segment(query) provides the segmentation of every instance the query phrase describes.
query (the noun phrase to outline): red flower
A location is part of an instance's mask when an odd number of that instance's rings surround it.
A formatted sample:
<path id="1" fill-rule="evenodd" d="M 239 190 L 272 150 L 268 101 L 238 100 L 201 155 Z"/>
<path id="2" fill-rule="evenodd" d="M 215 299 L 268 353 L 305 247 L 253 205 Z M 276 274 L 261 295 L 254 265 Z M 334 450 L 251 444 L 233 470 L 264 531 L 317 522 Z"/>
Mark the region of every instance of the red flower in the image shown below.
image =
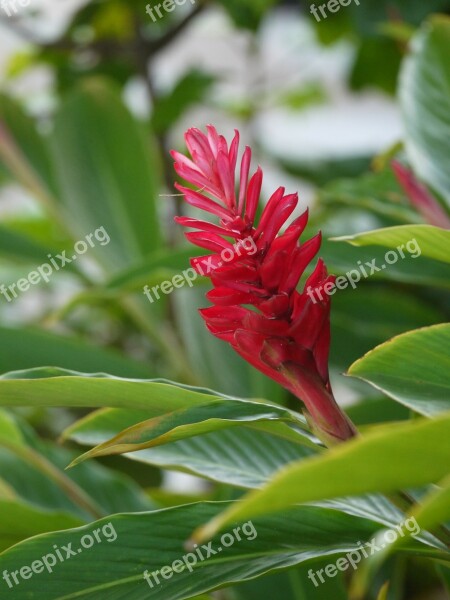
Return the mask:
<path id="1" fill-rule="evenodd" d="M 208 328 L 215 336 L 227 342 L 245 359 L 262 372 L 282 385 L 304 402 L 307 417 L 314 431 L 327 443 L 348 439 L 356 433 L 353 425 L 341 411 L 333 397 L 329 379 L 328 362 L 330 339 L 330 297 L 321 293 L 322 301 L 317 300 L 314 291 L 322 291 L 326 284 L 335 280 L 328 274 L 323 261 L 319 260 L 300 293 L 297 289 L 300 279 L 321 247 L 321 233 L 302 244 L 298 241 L 307 224 L 308 212 L 304 213 L 279 233 L 298 204 L 298 194 L 286 194 L 282 186 L 270 197 L 259 219 L 255 218 L 259 203 L 263 176 L 260 168 L 250 177 L 251 150 L 247 146 L 241 159 L 238 195 L 236 191 L 235 173 L 238 155 L 239 135 L 237 131 L 229 147 L 224 137 L 219 135 L 213 126 L 208 126 L 206 135 L 197 129 L 190 129 L 185 137 L 192 160 L 174 150 L 175 168 L 178 175 L 196 187 L 198 191 L 176 184 L 189 204 L 219 218 L 216 225 L 189 217 L 175 217 L 178 224 L 198 230 L 184 234 L 189 241 L 214 253 L 190 261 L 199 274 L 209 276 L 214 288 L 206 295 L 214 306 L 200 310 Z"/>

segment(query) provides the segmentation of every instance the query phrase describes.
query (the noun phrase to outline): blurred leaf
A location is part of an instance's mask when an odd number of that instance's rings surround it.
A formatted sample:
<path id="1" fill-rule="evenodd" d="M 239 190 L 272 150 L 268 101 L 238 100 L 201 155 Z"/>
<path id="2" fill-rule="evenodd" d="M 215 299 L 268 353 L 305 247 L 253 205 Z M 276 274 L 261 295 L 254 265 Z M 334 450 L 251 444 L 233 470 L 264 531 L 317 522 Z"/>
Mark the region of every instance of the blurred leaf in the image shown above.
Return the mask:
<path id="1" fill-rule="evenodd" d="M 261 21 L 265 15 L 276 2 L 278 0 L 247 0 L 243 2 L 240 0 L 217 0 L 226 10 L 236 25 L 239 27 L 256 31 L 259 26 Z"/>
<path id="2" fill-rule="evenodd" d="M 150 255 L 139 264 L 123 271 L 114 276 L 106 285 L 106 289 L 115 291 L 126 292 L 141 291 L 145 285 L 152 287 L 158 285 L 189 268 L 189 258 L 201 253 L 195 250 L 197 249 L 185 248 L 176 250 L 162 249 L 156 251 Z"/>
<path id="3" fill-rule="evenodd" d="M 132 39 L 134 32 L 134 18 L 133 11 L 124 3 L 118 0 L 112 0 L 100 6 L 90 22 L 95 31 L 97 38 L 117 39 L 122 41 Z"/>
<path id="4" fill-rule="evenodd" d="M 357 208 L 365 210 L 372 215 L 374 214 L 400 225 L 414 221 L 420 222 L 420 216 L 411 207 L 396 179 L 392 170 L 388 168 L 378 173 L 365 173 L 361 177 L 332 181 L 318 191 L 318 203 L 320 209 L 330 209 L 330 218 L 336 217 L 336 208 L 347 207 L 353 211 Z"/>
<path id="5" fill-rule="evenodd" d="M 303 85 L 297 89 L 290 90 L 283 95 L 279 100 L 279 103 L 293 110 L 297 111 L 326 102 L 328 98 L 326 91 L 321 83 L 317 82 Z"/>
<path id="6" fill-rule="evenodd" d="M 74 337 L 67 337 L 36 329 L 29 328 L 25 329 L 0 327 L 0 373 L 14 370 L 27 369 L 49 365 L 64 368 L 72 367 L 87 372 L 99 370 L 111 372 L 114 376 L 147 377 L 152 375 L 152 367 L 127 358 L 116 351 L 103 348 Z M 61 405 L 57 401 L 54 406 Z"/>
<path id="7" fill-rule="evenodd" d="M 325 240 L 322 245 L 320 255 L 324 260 L 331 272 L 342 276 L 353 270 L 359 271 L 361 265 L 365 267 L 371 281 L 388 280 L 397 284 L 402 283 L 410 285 L 434 286 L 447 289 L 450 287 L 450 266 L 442 262 L 427 258 L 422 255 L 419 260 L 413 259 L 410 255 L 405 253 L 405 260 L 400 260 L 386 268 L 371 274 L 372 269 L 370 265 L 375 259 L 375 267 L 380 268 L 385 262 L 386 249 L 377 246 L 357 247 Z M 364 279 L 361 272 L 361 281 Z"/>
<path id="8" fill-rule="evenodd" d="M 165 132 L 172 127 L 185 112 L 192 106 L 202 101 L 216 79 L 211 75 L 195 69 L 193 69 L 182 77 L 176 84 L 170 93 L 159 97 L 154 109 L 151 122 L 154 131 L 160 134 Z"/>
<path id="9" fill-rule="evenodd" d="M 409 43 L 412 38 L 416 32 L 416 29 L 409 24 L 405 22 L 401 21 L 392 21 L 384 23 L 379 26 L 379 30 L 380 34 L 400 43 L 405 44 Z"/>
<path id="10" fill-rule="evenodd" d="M 350 156 L 341 158 L 329 158 L 323 157 L 320 159 L 294 159 L 286 157 L 275 157 L 281 166 L 289 173 L 293 175 L 307 180 L 319 186 L 322 186 L 330 182 L 340 178 L 353 177 L 357 177 L 369 170 L 372 156 Z M 268 147 L 267 151 L 271 151 Z"/>
<path id="11" fill-rule="evenodd" d="M 197 531 L 195 540 L 207 539 L 231 523 L 261 515 L 282 510 L 296 503 L 310 502 L 322 499 L 377 492 L 386 493 L 409 487 L 418 487 L 438 480 L 447 474 L 450 461 L 450 446 L 447 442 L 450 434 L 450 412 L 433 420 L 422 419 L 395 425 L 384 425 L 365 435 L 333 448 L 327 452 L 299 463 L 292 463 L 261 489 L 251 492 L 240 502 L 233 506 Z"/>
<path id="12" fill-rule="evenodd" d="M 103 225 L 111 239 L 107 246 L 93 248 L 100 262 L 108 265 L 112 271 L 124 268 L 141 259 L 161 245 L 161 237 L 157 214 L 157 205 L 160 177 L 160 162 L 149 137 L 145 138 L 144 129 L 130 114 L 123 104 L 118 91 L 104 80 L 94 79 L 85 82 L 64 101 L 56 118 L 53 142 L 54 157 L 62 192 L 62 199 L 73 218 L 73 228 L 82 237 Z"/>
<path id="13" fill-rule="evenodd" d="M 11 416 L 11 423 L 21 435 L 20 446 L 26 448 L 24 452 L 14 452 L 11 442 L 4 448 L 0 445 L 0 469 L 3 479 L 14 492 L 16 502 L 24 502 L 33 508 L 45 511 L 61 513 L 59 517 L 74 516 L 85 521 L 93 516 L 86 509 L 87 504 L 80 504 L 79 499 L 83 494 L 92 503 L 102 508 L 106 513 L 124 510 L 141 510 L 150 508 L 152 503 L 132 480 L 95 463 L 83 465 L 75 472 L 64 474 L 64 469 L 75 454 L 53 444 L 39 440 L 32 430 L 21 421 L 20 430 Z M 68 485 L 60 485 L 63 478 L 75 485 L 73 489 Z M 59 474 L 59 480 L 51 475 L 51 470 Z M 39 460 L 28 460 L 31 455 L 36 456 Z M 50 469 L 46 468 L 44 463 L 49 463 Z M 1 415 L 7 414 L 2 410 Z"/>
<path id="14" fill-rule="evenodd" d="M 406 129 L 406 149 L 415 172 L 433 188 L 439 192 L 450 208 L 450 171 L 448 167 L 448 158 L 450 154 L 450 98 L 448 91 L 450 84 L 450 66 L 448 58 L 450 51 L 450 18 L 445 16 L 435 16 L 427 22 L 414 40 L 412 53 L 405 63 L 402 75 L 400 89 L 400 98 Z"/>
<path id="15" fill-rule="evenodd" d="M 85 521 L 70 514 L 63 511 L 54 511 L 33 506 L 22 500 L 7 500 L 0 498 L 0 513 L 8 517 L 0 520 L 0 552 L 13 545 L 27 538 L 43 533 L 77 527 L 83 525 Z"/>
<path id="16" fill-rule="evenodd" d="M 14 78 L 23 74 L 27 70 L 31 67 L 36 65 L 37 60 L 37 56 L 35 50 L 24 50 L 26 51 L 15 52 L 10 58 L 7 64 L 6 69 L 6 78 Z"/>
<path id="17" fill-rule="evenodd" d="M 410 412 L 407 408 L 388 398 L 368 398 L 358 402 L 357 404 L 353 404 L 346 409 L 346 412 L 353 422 L 357 425 L 379 424 L 392 421 L 401 421 L 410 419 Z"/>
<path id="18" fill-rule="evenodd" d="M 450 476 L 447 476 L 444 480 L 439 483 L 439 487 L 423 498 L 420 503 L 410 513 L 415 517 L 421 528 L 430 530 L 443 523 L 447 523 L 450 519 Z"/>
<path id="19" fill-rule="evenodd" d="M 413 295 L 384 286 L 362 285 L 358 288 L 338 292 L 333 298 L 333 305 L 331 317 L 332 327 L 332 341 L 330 359 L 332 364 L 336 365 L 341 369 L 347 369 L 350 364 L 369 351 L 375 346 L 394 336 L 419 327 L 441 323 L 444 317 L 432 304 L 428 305 Z M 347 343 L 350 338 L 352 343 Z"/>
<path id="20" fill-rule="evenodd" d="M 50 151 L 46 140 L 37 132 L 35 123 L 32 118 L 27 115 L 16 101 L 4 95 L 0 95 L 0 161 L 4 163 L 11 176 L 27 187 L 34 190 L 38 188 L 46 195 L 52 195 L 52 200 L 58 194 Z"/>
<path id="21" fill-rule="evenodd" d="M 358 49 L 355 63 L 350 78 L 350 84 L 353 89 L 358 91 L 368 87 L 377 87 L 390 94 L 394 95 L 397 88 L 397 79 L 400 66 L 402 59 L 402 53 L 396 41 L 390 39 L 376 38 L 366 38 L 361 43 Z"/>
<path id="22" fill-rule="evenodd" d="M 348 374 L 364 380 L 414 411 L 427 416 L 431 416 L 450 409 L 450 386 L 448 376 L 450 369 L 450 324 L 441 324 L 403 334 L 377 347 L 350 367 Z"/>
<path id="23" fill-rule="evenodd" d="M 363 233 L 350 236 L 344 236 L 336 239 L 333 241 L 347 241 L 351 244 L 357 246 L 377 245 L 393 249 L 399 254 L 398 247 L 401 246 L 405 251 L 405 245 L 408 253 L 412 255 L 418 254 L 417 259 L 421 256 L 427 257 L 435 260 L 450 264 L 450 231 L 429 225 L 404 225 L 402 226 L 392 227 Z M 417 243 L 410 253 L 408 245 L 411 241 Z"/>

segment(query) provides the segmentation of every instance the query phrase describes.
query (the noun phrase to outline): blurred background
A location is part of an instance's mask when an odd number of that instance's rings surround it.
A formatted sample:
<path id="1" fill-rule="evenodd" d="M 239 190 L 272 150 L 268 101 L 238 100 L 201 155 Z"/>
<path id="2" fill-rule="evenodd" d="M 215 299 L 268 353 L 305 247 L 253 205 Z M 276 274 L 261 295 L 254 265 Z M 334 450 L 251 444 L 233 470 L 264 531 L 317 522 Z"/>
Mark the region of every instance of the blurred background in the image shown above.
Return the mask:
<path id="1" fill-rule="evenodd" d="M 170 148 L 184 149 L 183 131 L 211 123 L 229 137 L 237 127 L 264 170 L 264 200 L 280 185 L 300 193 L 301 207 L 311 207 L 310 236 L 320 228 L 326 236 L 321 254 L 332 272 L 340 274 L 377 255 L 373 248 L 363 249 L 333 242 L 329 238 L 397 224 L 424 222 L 394 178 L 390 165 L 391 157 L 402 157 L 403 121 L 397 97 L 400 68 L 412 36 L 430 12 L 450 13 L 449 0 L 360 0 L 317 22 L 307 1 L 245 0 L 203 0 L 181 4 L 154 21 L 142 0 L 68 1 L 30 0 L 26 6 L 6 0 L 0 6 L 0 283 L 9 286 L 64 250 L 71 256 L 74 243 L 103 226 L 111 240 L 107 245 L 95 244 L 84 256 L 9 301 L 0 295 L 0 372 L 52 365 L 84 372 L 104 372 L 134 378 L 163 377 L 244 397 L 259 396 L 290 403 L 287 393 L 255 371 L 206 331 L 196 309 L 206 305 L 204 281 L 150 304 L 142 292 L 144 285 L 155 285 L 186 269 L 191 252 L 172 218 L 188 211 L 174 195 Z M 333 302 L 332 380 L 338 400 L 348 405 L 357 423 L 404 418 L 407 410 L 376 394 L 372 388 L 342 377 L 351 363 L 376 345 L 401 332 L 446 320 L 449 298 L 426 289 L 423 284 L 441 286 L 443 275 L 429 260 L 419 280 L 413 261 L 404 260 L 361 284 L 357 289 L 337 293 Z M 74 419 L 70 411 L 60 409 L 48 411 L 26 409 L 20 412 L 44 437 L 53 438 Z"/>

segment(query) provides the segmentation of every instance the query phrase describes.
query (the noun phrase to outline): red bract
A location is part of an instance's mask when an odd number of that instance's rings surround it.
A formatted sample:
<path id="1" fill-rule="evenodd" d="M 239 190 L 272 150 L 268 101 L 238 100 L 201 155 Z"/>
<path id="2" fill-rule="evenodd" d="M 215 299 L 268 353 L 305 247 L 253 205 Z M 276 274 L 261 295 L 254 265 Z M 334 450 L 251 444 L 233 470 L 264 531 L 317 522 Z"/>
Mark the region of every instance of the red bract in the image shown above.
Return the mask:
<path id="1" fill-rule="evenodd" d="M 432 225 L 443 228 L 450 229 L 450 218 L 439 203 L 422 183 L 414 176 L 413 172 L 397 161 L 392 161 L 392 167 L 397 179 L 414 207 L 422 216 L 426 222 Z"/>
<path id="2" fill-rule="evenodd" d="M 191 159 L 174 151 L 175 169 L 178 175 L 196 187 L 198 191 L 176 184 L 189 204 L 218 218 L 217 224 L 186 217 L 175 217 L 178 224 L 198 230 L 185 234 L 189 241 L 214 253 L 190 260 L 192 265 L 200 274 L 210 277 L 214 288 L 206 295 L 213 305 L 200 311 L 211 333 L 227 342 L 246 360 L 266 375 L 279 383 L 304 402 L 306 415 L 314 431 L 327 443 L 348 439 L 355 434 L 355 429 L 334 400 L 329 380 L 328 363 L 330 340 L 330 297 L 322 292 L 325 284 L 334 282 L 334 277 L 329 275 L 322 260 L 318 261 L 302 292 L 296 290 L 301 277 L 320 249 L 321 233 L 303 243 L 298 242 L 309 220 L 307 211 L 297 218 L 280 234 L 283 227 L 297 206 L 298 194 L 285 194 L 285 189 L 281 187 L 269 198 L 258 222 L 255 218 L 260 198 L 263 174 L 260 168 L 250 177 L 251 150 L 247 146 L 241 159 L 239 184 L 236 192 L 235 174 L 238 156 L 239 136 L 237 131 L 229 147 L 224 137 L 219 135 L 213 126 L 208 126 L 206 135 L 197 129 L 190 129 L 185 136 Z"/>

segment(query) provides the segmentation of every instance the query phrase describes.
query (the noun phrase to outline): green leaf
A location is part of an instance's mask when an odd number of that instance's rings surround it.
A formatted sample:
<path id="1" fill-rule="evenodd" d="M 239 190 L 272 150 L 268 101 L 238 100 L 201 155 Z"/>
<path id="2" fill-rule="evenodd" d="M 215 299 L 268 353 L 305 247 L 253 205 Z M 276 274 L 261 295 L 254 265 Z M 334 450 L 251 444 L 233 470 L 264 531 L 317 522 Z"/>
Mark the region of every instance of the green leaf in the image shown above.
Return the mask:
<path id="1" fill-rule="evenodd" d="M 0 552 L 13 545 L 27 538 L 43 533 L 77 527 L 83 525 L 85 521 L 70 514 L 62 511 L 55 511 L 47 510 L 33 506 L 21 500 L 10 500 L 0 499 L 0 513 L 8 517 L 0 520 Z"/>
<path id="2" fill-rule="evenodd" d="M 0 446 L 2 445 L 2 441 L 5 441 L 12 445 L 19 446 L 24 445 L 25 441 L 23 436 L 14 419 L 10 414 L 3 410 L 0 410 Z"/>
<path id="3" fill-rule="evenodd" d="M 386 249 L 378 246 L 352 246 L 348 244 L 336 243 L 325 239 L 320 253 L 332 273 L 344 275 L 353 270 L 358 270 L 361 262 L 369 276 L 368 282 L 386 280 L 391 282 L 404 283 L 410 285 L 434 286 L 446 289 L 450 289 L 450 265 L 421 255 L 419 260 L 412 257 L 409 253 L 405 253 L 405 260 L 399 260 L 385 269 L 380 268 L 385 264 Z M 375 267 L 382 269 L 371 275 L 373 260 L 375 260 Z"/>
<path id="4" fill-rule="evenodd" d="M 366 211 L 372 220 L 375 215 L 386 221 L 386 225 L 410 223 L 415 220 L 419 223 L 420 216 L 412 209 L 391 168 L 386 168 L 380 172 L 369 172 L 355 178 L 334 180 L 318 191 L 318 207 L 330 211 L 330 226 L 334 227 L 337 209 L 349 208 L 354 214 L 356 208 Z M 347 223 L 345 233 L 349 232 Z"/>
<path id="5" fill-rule="evenodd" d="M 450 370 L 450 324 L 441 324 L 403 334 L 379 346 L 353 364 L 347 374 L 362 379 L 409 408 L 423 415 L 431 416 L 450 409 L 450 385 L 448 377 Z"/>
<path id="6" fill-rule="evenodd" d="M 264 16 L 276 2 L 276 0 L 246 0 L 246 2 L 242 2 L 238 0 L 219 0 L 219 2 L 229 14 L 237 26 L 240 27 L 252 30 L 257 30 Z"/>
<path id="7" fill-rule="evenodd" d="M 327 578 L 316 588 L 312 583 L 310 576 L 308 579 L 309 563 L 287 571 L 249 581 L 232 587 L 237 600 L 261 600 L 261 598 L 281 598 L 285 600 L 330 600 L 349 600 L 345 590 L 344 573 L 339 573 L 332 578 Z M 314 561 L 314 570 L 317 571 L 329 564 L 330 559 Z"/>
<path id="8" fill-rule="evenodd" d="M 143 126 L 134 119 L 123 104 L 118 90 L 101 79 L 85 80 L 63 103 L 56 117 L 53 139 L 54 158 L 61 189 L 63 203 L 73 218 L 73 226 L 81 239 L 103 225 L 111 239 L 109 244 L 92 248 L 100 262 L 115 270 L 127 267 L 161 246 L 161 237 L 157 213 L 160 173 L 159 159 Z"/>
<path id="9" fill-rule="evenodd" d="M 244 424 L 255 424 L 266 421 L 284 421 L 302 428 L 305 424 L 303 419 L 292 411 L 279 407 L 272 406 L 261 403 L 246 402 L 227 399 L 181 409 L 152 419 L 148 419 L 125 429 L 111 439 L 97 446 L 74 461 L 71 467 L 87 459 L 114 454 L 133 452 L 228 428 Z M 316 447 L 308 439 L 304 437 L 306 445 Z"/>
<path id="10" fill-rule="evenodd" d="M 150 369 L 145 365 L 129 359 L 114 351 L 95 346 L 77 338 L 71 338 L 35 329 L 25 329 L 0 327 L 0 372 L 4 373 L 12 370 L 31 369 L 45 365 L 52 365 L 63 368 L 74 368 L 83 371 L 104 370 L 118 376 L 141 377 L 147 377 L 152 374 Z M 53 406 L 60 406 L 63 398 L 60 398 Z M 39 374 L 34 370 L 31 376 L 35 377 Z M 0 406 L 2 402 L 0 397 Z"/>
<path id="11" fill-rule="evenodd" d="M 387 493 L 400 489 L 419 486 L 439 480 L 447 474 L 450 461 L 450 447 L 448 440 L 450 433 L 450 412 L 431 421 L 423 419 L 399 425 L 384 425 L 368 434 L 336 447 L 321 455 L 288 466 L 261 489 L 250 493 L 243 500 L 220 515 L 196 532 L 195 539 L 207 539 L 230 523 L 263 514 L 279 511 L 298 503 L 312 502 L 323 499 L 376 492 Z"/>
<path id="12" fill-rule="evenodd" d="M 196 249 L 185 248 L 178 250 L 173 250 L 165 249 L 156 251 L 144 259 L 141 263 L 123 271 L 114 276 L 105 286 L 107 290 L 118 291 L 122 293 L 127 292 L 142 291 L 144 286 L 147 285 L 151 288 L 176 275 L 189 268 L 189 258 L 197 255 Z"/>
<path id="13" fill-rule="evenodd" d="M 357 359 L 369 351 L 375 346 L 397 335 L 425 325 L 433 325 L 442 321 L 444 317 L 444 313 L 427 304 L 411 294 L 395 289 L 390 286 L 361 285 L 354 290 L 350 289 L 335 294 L 333 301 L 331 318 L 332 326 L 332 340 L 330 358 L 332 364 L 344 370 Z M 350 335 L 353 343 L 347 343 Z"/>
<path id="14" fill-rule="evenodd" d="M 74 598 L 93 600 L 97 598 L 140 600 L 144 597 L 163 600 L 182 600 L 239 581 L 250 579 L 275 570 L 293 566 L 325 555 L 330 556 L 356 549 L 359 540 L 366 540 L 372 537 L 377 528 L 372 523 L 331 510 L 312 507 L 298 507 L 276 516 L 262 518 L 229 530 L 235 542 L 227 548 L 231 540 L 230 536 L 214 538 L 210 547 L 217 552 L 208 558 L 206 549 L 198 548 L 204 560 L 197 554 L 197 564 L 189 570 L 185 568 L 180 572 L 172 571 L 166 579 L 161 576 L 161 569 L 183 559 L 187 552 L 184 544 L 192 528 L 213 517 L 230 503 L 202 503 L 148 513 L 115 515 L 82 528 L 38 536 L 15 546 L 0 556 L 0 571 L 10 573 L 22 565 L 27 565 L 53 551 L 54 545 L 60 548 L 71 543 L 76 554 L 63 562 L 57 562 L 52 573 L 45 571 L 26 580 L 20 578 L 20 592 L 23 598 L 38 600 L 60 600 Z M 99 528 L 101 541 L 88 549 L 81 548 L 81 538 Z M 109 543 L 101 533 L 107 524 Z M 143 579 L 146 570 L 152 587 Z M 160 585 L 152 575 L 155 571 Z"/>
<path id="15" fill-rule="evenodd" d="M 333 241 L 346 241 L 355 246 L 361 246 L 376 245 L 390 248 L 397 253 L 397 262 L 403 259 L 401 252 L 408 258 L 418 258 L 422 256 L 446 263 L 450 265 L 450 255 L 449 251 L 450 243 L 450 231 L 429 225 L 405 225 L 395 227 L 387 228 L 354 235 L 337 238 Z M 399 247 L 402 248 L 400 252 Z"/>
<path id="16" fill-rule="evenodd" d="M 411 515 L 415 517 L 422 529 L 427 529 L 431 530 L 435 527 L 450 520 L 450 476 L 447 476 L 443 481 L 439 483 L 439 487 L 423 498 L 414 510 L 411 511 Z"/>
<path id="17" fill-rule="evenodd" d="M 402 56 L 401 48 L 397 42 L 393 40 L 380 37 L 370 37 L 362 40 L 357 52 L 355 63 L 351 74 L 350 83 L 352 89 L 360 91 L 367 87 L 377 87 L 389 94 L 395 95 L 397 86 L 398 72 L 401 64 Z"/>
<path id="18" fill-rule="evenodd" d="M 0 377 L 1 406 L 37 406 L 102 407 L 123 407 L 147 410 L 147 417 L 158 416 L 174 410 L 226 398 L 227 396 L 208 390 L 183 385 L 164 380 L 142 380 L 121 378 L 102 373 L 96 374 L 86 374 L 59 368 L 39 368 L 23 371 L 10 372 Z"/>
<path id="19" fill-rule="evenodd" d="M 0 447 L 0 470 L 3 475 L 3 480 L 14 494 L 13 500 L 27 504 L 39 511 L 63 513 L 85 522 L 93 517 L 84 507 L 80 505 L 75 497 L 68 493 L 69 486 L 62 487 L 44 471 L 26 459 L 29 453 L 41 457 L 64 477 L 71 482 L 95 505 L 102 508 L 102 512 L 107 513 L 129 510 L 148 510 L 153 505 L 135 483 L 127 477 L 95 463 L 83 464 L 77 470 L 64 475 L 64 467 L 75 457 L 75 453 L 49 443 L 44 443 L 36 438 L 31 431 L 27 431 L 27 452 L 17 453 Z"/>
<path id="20" fill-rule="evenodd" d="M 266 482 L 274 472 L 283 467 L 288 463 L 315 454 L 313 449 L 305 446 L 304 439 L 281 423 L 270 423 L 265 431 L 241 427 L 222 430 L 169 444 L 124 455 L 128 458 L 167 469 L 176 469 L 219 482 L 245 488 L 255 488 Z M 142 411 L 114 409 L 103 409 L 89 415 L 68 428 L 63 435 L 65 439 L 70 439 L 84 445 L 93 446 L 104 442 L 121 431 L 124 427 L 133 425 L 148 416 L 148 411 Z M 288 431 L 293 435 L 288 439 Z"/>
<path id="21" fill-rule="evenodd" d="M 48 253 L 54 253 L 56 249 L 39 244 L 30 237 L 17 232 L 6 226 L 0 225 L 0 254 L 9 259 L 18 259 L 35 262 L 40 265 L 48 260 Z M 70 268 L 70 264 L 66 266 Z"/>
<path id="22" fill-rule="evenodd" d="M 450 154 L 450 67 L 448 58 L 450 51 L 450 20 L 448 16 L 439 15 L 431 17 L 414 40 L 412 52 L 409 58 L 405 61 L 400 84 L 400 99 L 406 130 L 406 147 L 408 155 L 416 173 L 439 192 L 450 208 L 450 172 L 448 166 L 448 158 Z"/>
<path id="23" fill-rule="evenodd" d="M 36 130 L 35 122 L 23 110 L 18 103 L 8 97 L 0 95 L 0 130 L 4 129 L 0 139 L 0 158 L 12 176 L 27 186 L 31 181 L 35 182 L 29 187 L 39 187 L 56 197 L 57 191 L 52 163 L 49 149 L 46 141 Z"/>

